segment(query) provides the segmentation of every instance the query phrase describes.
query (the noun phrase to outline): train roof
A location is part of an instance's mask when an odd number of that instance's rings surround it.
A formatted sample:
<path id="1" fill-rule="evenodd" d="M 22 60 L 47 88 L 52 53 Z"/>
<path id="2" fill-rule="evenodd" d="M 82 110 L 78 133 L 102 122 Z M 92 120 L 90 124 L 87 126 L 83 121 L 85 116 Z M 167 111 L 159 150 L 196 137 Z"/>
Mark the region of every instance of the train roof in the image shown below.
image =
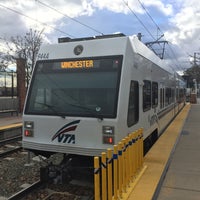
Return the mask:
<path id="1" fill-rule="evenodd" d="M 171 67 L 166 64 L 165 60 L 161 60 L 158 56 L 143 43 L 140 41 L 136 35 L 131 36 L 127 36 L 122 33 L 118 33 L 120 34 L 115 34 L 98 36 L 82 38 L 78 38 L 72 39 L 68 37 L 58 39 L 59 44 L 51 44 L 42 46 L 40 50 L 39 54 L 48 54 L 50 59 L 59 59 L 67 57 L 68 58 L 77 58 L 78 54 L 74 53 L 74 48 L 78 46 L 84 49 L 83 53 L 79 56 L 86 57 L 101 56 L 110 55 L 114 55 L 125 54 L 126 52 L 127 43 L 130 43 L 134 52 L 146 58 L 162 68 L 167 71 L 173 74 L 176 73 Z M 38 58 L 41 59 L 43 58 Z"/>
<path id="2" fill-rule="evenodd" d="M 129 36 L 130 40 L 130 42 L 131 42 L 134 49 L 134 52 L 146 58 L 154 63 L 165 70 L 173 74 L 176 73 L 175 70 L 172 69 L 167 63 L 164 59 L 161 59 L 151 50 L 143 43 L 140 41 L 136 35 L 132 35 L 134 36 Z"/>

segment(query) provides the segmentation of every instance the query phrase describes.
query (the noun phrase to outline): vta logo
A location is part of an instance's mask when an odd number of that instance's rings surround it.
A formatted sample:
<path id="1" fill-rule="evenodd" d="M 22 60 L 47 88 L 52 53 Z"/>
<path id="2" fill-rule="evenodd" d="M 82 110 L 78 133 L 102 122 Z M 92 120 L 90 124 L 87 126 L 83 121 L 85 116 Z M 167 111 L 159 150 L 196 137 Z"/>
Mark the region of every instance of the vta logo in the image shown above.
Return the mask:
<path id="1" fill-rule="evenodd" d="M 75 144 L 75 135 L 73 134 L 61 134 L 63 135 L 59 135 L 58 138 L 58 142 L 61 142 L 71 144 Z"/>
<path id="2" fill-rule="evenodd" d="M 75 131 L 77 127 L 80 122 L 80 120 L 76 120 L 74 121 L 69 123 L 65 125 L 55 133 L 56 134 L 52 137 L 52 141 L 53 141 L 57 138 L 58 138 L 58 142 L 68 143 L 71 144 L 75 144 L 75 135 L 73 134 L 65 134 L 71 131 Z"/>

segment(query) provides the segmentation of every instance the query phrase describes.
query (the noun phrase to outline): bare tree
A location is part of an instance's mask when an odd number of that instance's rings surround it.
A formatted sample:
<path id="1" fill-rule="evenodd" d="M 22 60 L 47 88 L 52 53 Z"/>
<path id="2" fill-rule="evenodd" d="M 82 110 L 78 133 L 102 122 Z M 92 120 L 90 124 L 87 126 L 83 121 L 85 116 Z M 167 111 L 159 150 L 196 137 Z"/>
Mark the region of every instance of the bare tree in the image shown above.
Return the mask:
<path id="1" fill-rule="evenodd" d="M 194 78 L 197 82 L 198 85 L 200 82 L 200 66 L 198 65 L 194 65 L 190 68 L 188 68 L 185 72 L 184 70 L 184 74 L 187 78 L 187 80 L 189 87 L 193 87 L 194 81 L 193 83 Z"/>
<path id="2" fill-rule="evenodd" d="M 28 85 L 32 72 L 33 68 L 35 64 L 37 55 L 40 47 L 42 43 L 43 38 L 42 37 L 43 30 L 41 31 L 30 29 L 24 36 L 20 35 L 19 35 L 15 37 L 11 37 L 9 42 L 7 42 L 8 50 L 9 48 L 9 53 L 6 57 L 14 62 L 15 62 L 16 57 L 18 58 L 22 58 L 26 60 L 26 64 L 25 68 L 26 72 L 26 77 L 27 83 Z"/>
<path id="3" fill-rule="evenodd" d="M 11 64 L 12 64 L 12 56 L 9 55 L 5 53 L 1 52 L 0 53 L 0 59 L 1 57 L 0 64 L 0 71 L 5 71 L 8 65 Z"/>

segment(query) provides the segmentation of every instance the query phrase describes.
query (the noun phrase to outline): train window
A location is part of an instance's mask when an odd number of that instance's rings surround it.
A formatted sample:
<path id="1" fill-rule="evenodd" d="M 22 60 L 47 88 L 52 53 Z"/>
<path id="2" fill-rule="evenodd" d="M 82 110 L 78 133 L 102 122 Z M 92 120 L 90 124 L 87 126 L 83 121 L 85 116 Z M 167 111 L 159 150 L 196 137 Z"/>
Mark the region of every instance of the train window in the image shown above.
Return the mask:
<path id="1" fill-rule="evenodd" d="M 122 56 L 105 57 L 86 58 L 67 60 L 59 60 L 43 61 L 37 62 L 34 73 L 26 106 L 25 110 L 25 114 L 51 115 L 70 116 L 76 116 L 100 118 L 116 118 L 119 86 L 122 62 Z"/>
<path id="2" fill-rule="evenodd" d="M 172 102 L 172 93 L 171 88 L 166 88 L 165 93 L 165 106 L 170 105 Z"/>
<path id="3" fill-rule="evenodd" d="M 172 101 L 174 104 L 175 100 L 175 90 L 176 89 L 172 88 Z"/>
<path id="4" fill-rule="evenodd" d="M 154 108 L 158 106 L 158 83 L 156 82 L 152 82 L 152 107 Z"/>
<path id="5" fill-rule="evenodd" d="M 164 95 L 163 97 L 164 92 L 164 88 L 160 88 L 160 108 L 162 109 L 164 106 Z"/>
<path id="6" fill-rule="evenodd" d="M 179 90 L 180 89 L 176 88 L 176 102 L 179 102 Z"/>
<path id="7" fill-rule="evenodd" d="M 184 98 L 184 94 L 185 92 L 183 88 L 179 88 L 178 93 L 178 100 L 179 104 L 181 102 L 183 102 Z"/>
<path id="8" fill-rule="evenodd" d="M 137 123 L 139 118 L 139 85 L 137 81 L 131 81 L 130 88 L 129 101 L 128 110 L 127 123 L 128 127 L 129 127 Z"/>
<path id="9" fill-rule="evenodd" d="M 151 109 L 151 81 L 145 80 L 144 79 L 143 92 L 143 111 L 147 111 Z"/>

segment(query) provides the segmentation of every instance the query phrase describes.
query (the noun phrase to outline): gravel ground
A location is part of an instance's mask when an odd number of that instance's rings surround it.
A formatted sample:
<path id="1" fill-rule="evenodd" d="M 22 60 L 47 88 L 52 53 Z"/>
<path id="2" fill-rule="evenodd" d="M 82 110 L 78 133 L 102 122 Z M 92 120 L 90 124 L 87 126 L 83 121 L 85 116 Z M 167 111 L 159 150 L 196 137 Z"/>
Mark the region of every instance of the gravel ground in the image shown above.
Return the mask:
<path id="1" fill-rule="evenodd" d="M 31 184 L 39 180 L 40 172 L 40 167 L 45 165 L 45 161 L 39 163 L 38 157 L 34 157 L 34 154 L 30 154 L 31 160 L 31 164 L 28 165 L 28 156 L 27 152 L 22 151 L 22 152 L 15 153 L 5 158 L 0 158 L 0 200 L 5 200 L 17 192 L 23 189 L 23 187 L 27 187 L 27 184 Z M 75 200 L 81 200 L 80 196 L 91 196 L 93 192 L 93 189 L 83 186 L 78 186 L 73 184 L 61 185 L 50 184 L 47 188 L 41 189 L 36 192 L 32 194 L 27 195 L 23 200 Z M 58 163 L 62 160 L 62 156 L 56 155 L 56 157 L 49 158 L 51 159 L 49 160 L 55 164 Z M 71 191 L 69 192 L 66 191 Z"/>
<path id="2" fill-rule="evenodd" d="M 39 176 L 40 172 L 39 171 L 39 162 L 35 162 L 31 165 L 27 166 L 24 164 L 27 164 L 27 153 L 25 152 L 20 152 L 12 154 L 8 157 L 2 158 L 0 158 L 0 200 L 4 198 L 5 197 L 9 197 L 15 193 L 23 189 L 22 185 L 23 187 L 27 184 L 31 184 L 38 180 L 39 180 Z"/>

